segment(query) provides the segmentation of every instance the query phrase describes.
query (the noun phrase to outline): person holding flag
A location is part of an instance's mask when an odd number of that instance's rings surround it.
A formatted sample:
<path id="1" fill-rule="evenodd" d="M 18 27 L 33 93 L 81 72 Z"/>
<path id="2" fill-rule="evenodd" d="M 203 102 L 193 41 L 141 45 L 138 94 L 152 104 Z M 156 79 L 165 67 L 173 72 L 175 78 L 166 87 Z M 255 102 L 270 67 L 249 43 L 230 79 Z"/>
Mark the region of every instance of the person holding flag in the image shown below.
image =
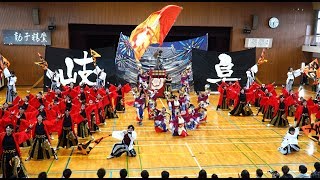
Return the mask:
<path id="1" fill-rule="evenodd" d="M 300 76 L 301 74 L 301 69 L 293 70 L 293 68 L 291 67 L 289 67 L 287 75 L 286 86 L 286 90 L 289 92 L 292 88 L 294 82 L 294 78 Z"/>

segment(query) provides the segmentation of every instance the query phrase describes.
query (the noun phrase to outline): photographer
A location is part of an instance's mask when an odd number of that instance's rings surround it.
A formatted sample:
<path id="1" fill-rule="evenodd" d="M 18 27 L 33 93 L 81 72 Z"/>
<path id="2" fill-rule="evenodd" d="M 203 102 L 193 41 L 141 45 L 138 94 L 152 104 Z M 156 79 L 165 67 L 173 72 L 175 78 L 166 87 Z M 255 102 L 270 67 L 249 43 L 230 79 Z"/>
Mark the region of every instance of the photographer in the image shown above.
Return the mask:
<path id="1" fill-rule="evenodd" d="M 268 172 L 271 173 L 273 179 L 274 178 L 280 178 L 280 173 L 279 175 L 278 171 L 269 170 Z"/>
<path id="2" fill-rule="evenodd" d="M 111 154 L 106 158 L 109 159 L 116 157 L 120 157 L 123 153 L 127 152 L 127 156 L 134 157 L 136 156 L 136 152 L 133 147 L 134 143 L 134 141 L 137 137 L 137 135 L 135 131 L 134 132 L 134 127 L 133 125 L 129 125 L 127 130 L 121 131 L 113 131 L 111 135 L 109 135 L 117 139 L 121 140 L 121 142 L 119 143 L 114 144 Z"/>

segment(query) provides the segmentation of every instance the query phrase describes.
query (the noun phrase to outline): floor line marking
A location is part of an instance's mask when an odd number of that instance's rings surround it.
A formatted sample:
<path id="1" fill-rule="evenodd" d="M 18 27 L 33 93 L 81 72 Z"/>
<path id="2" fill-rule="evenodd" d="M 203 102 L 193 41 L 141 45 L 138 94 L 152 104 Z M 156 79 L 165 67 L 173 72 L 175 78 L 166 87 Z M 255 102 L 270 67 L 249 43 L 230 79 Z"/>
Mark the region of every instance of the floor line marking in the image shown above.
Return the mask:
<path id="1" fill-rule="evenodd" d="M 189 151 L 191 155 L 195 161 L 201 171 L 202 168 L 199 163 L 197 159 L 193 153 L 187 142 L 185 144 Z M 184 154 L 183 152 L 182 154 Z"/>
<path id="2" fill-rule="evenodd" d="M 64 170 L 67 169 L 71 159 L 72 153 L 73 155 L 74 148 L 75 147 L 73 147 L 71 152 L 67 161 L 67 163 L 64 169 Z M 61 178 L 64 178 L 62 174 Z M 65 156 L 61 156 L 59 157 L 63 157 Z"/>

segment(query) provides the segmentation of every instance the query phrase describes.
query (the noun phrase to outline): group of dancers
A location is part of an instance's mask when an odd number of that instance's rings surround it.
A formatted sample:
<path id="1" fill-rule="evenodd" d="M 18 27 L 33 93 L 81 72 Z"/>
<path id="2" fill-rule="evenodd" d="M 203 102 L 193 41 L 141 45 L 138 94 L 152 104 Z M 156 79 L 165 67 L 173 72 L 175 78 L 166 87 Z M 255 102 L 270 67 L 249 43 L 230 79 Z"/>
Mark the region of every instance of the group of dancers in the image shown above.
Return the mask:
<path id="1" fill-rule="evenodd" d="M 166 78 L 166 82 L 163 84 L 164 88 L 164 92 L 161 96 L 156 89 L 152 89 L 149 85 L 150 77 L 150 73 L 144 72 L 140 69 L 137 79 L 137 85 L 134 87 L 132 92 L 135 100 L 134 102 L 134 106 L 136 109 L 137 115 L 136 120 L 140 126 L 145 118 L 144 117 L 144 109 L 147 109 L 148 115 L 148 119 L 154 121 L 155 132 L 166 132 L 170 131 L 173 136 L 179 136 L 184 137 L 188 136 L 188 130 L 193 130 L 197 128 L 199 124 L 206 121 L 206 114 L 207 109 L 206 108 L 209 104 L 209 95 L 211 94 L 206 91 L 199 94 L 198 100 L 196 105 L 190 103 L 190 78 L 191 72 L 190 68 L 188 68 L 181 72 L 181 81 L 177 96 L 172 91 L 172 85 L 171 87 L 172 78 L 167 75 Z M 158 106 L 157 99 L 164 96 L 165 97 L 168 108 L 167 110 L 164 106 L 160 107 Z"/>
<path id="2" fill-rule="evenodd" d="M 124 96 L 132 89 L 128 84 L 115 86 L 111 84 L 108 88 L 96 86 L 90 87 L 86 85 L 75 86 L 71 82 L 68 86 L 52 86 L 45 95 L 41 92 L 34 95 L 27 91 L 27 96 L 23 97 L 18 96 L 17 93 L 7 93 L 7 99 L 0 110 L 0 142 L 0 151 L 2 159 L 2 170 L 4 178 L 17 177 L 26 177 L 27 175 L 21 159 L 20 147 L 30 147 L 28 155 L 25 161 L 33 160 L 49 159 L 53 157 L 58 160 L 56 151 L 60 148 L 69 148 L 73 146 L 78 146 L 79 151 L 90 150 L 90 143 L 94 141 L 93 132 L 100 132 L 99 125 L 106 125 L 106 119 L 117 118 L 117 112 L 125 112 Z M 51 140 L 55 138 L 51 135 L 58 132 L 58 143 L 56 148 L 52 147 Z M 78 138 L 88 138 L 91 140 L 86 144 L 78 144 Z M 11 79 L 12 73 L 5 67 L 4 72 L 5 76 Z M 8 91 L 15 90 L 15 86 L 8 85 Z"/>

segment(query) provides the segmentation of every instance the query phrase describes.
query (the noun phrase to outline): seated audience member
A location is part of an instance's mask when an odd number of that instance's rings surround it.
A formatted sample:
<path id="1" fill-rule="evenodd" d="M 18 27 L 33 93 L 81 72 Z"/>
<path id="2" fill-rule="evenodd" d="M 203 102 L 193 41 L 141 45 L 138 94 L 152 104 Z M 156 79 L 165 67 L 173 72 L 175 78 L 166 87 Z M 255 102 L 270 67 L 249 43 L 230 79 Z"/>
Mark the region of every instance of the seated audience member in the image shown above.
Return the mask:
<path id="1" fill-rule="evenodd" d="M 211 178 L 213 179 L 217 179 L 218 178 L 217 174 L 212 174 Z"/>
<path id="2" fill-rule="evenodd" d="M 69 179 L 72 173 L 73 172 L 69 169 L 65 169 L 63 172 L 63 177 L 67 179 Z"/>
<path id="3" fill-rule="evenodd" d="M 148 179 L 149 178 L 149 174 L 147 170 L 143 170 L 141 173 L 141 177 L 144 179 Z"/>
<path id="4" fill-rule="evenodd" d="M 307 167 L 303 165 L 301 165 L 300 164 L 299 169 L 300 174 L 297 176 L 295 177 L 298 178 L 310 178 L 310 177 L 307 173 Z"/>
<path id="5" fill-rule="evenodd" d="M 263 171 L 261 169 L 257 169 L 256 172 L 256 178 L 262 178 L 263 174 Z"/>
<path id="6" fill-rule="evenodd" d="M 169 179 L 169 172 L 167 171 L 162 171 L 161 176 L 162 179 Z"/>
<path id="7" fill-rule="evenodd" d="M 315 171 L 311 173 L 311 178 L 320 178 L 320 162 L 316 162 L 314 165 Z"/>
<path id="8" fill-rule="evenodd" d="M 102 177 L 103 179 L 106 173 L 106 170 L 104 168 L 100 168 L 97 172 L 97 174 L 98 178 L 102 179 Z"/>
<path id="9" fill-rule="evenodd" d="M 203 179 L 207 178 L 207 174 L 205 170 L 203 169 L 199 171 L 198 179 L 199 177 L 199 179 Z"/>
<path id="10" fill-rule="evenodd" d="M 121 169 L 120 172 L 120 178 L 123 179 L 127 177 L 127 170 L 125 169 Z"/>
<path id="11" fill-rule="evenodd" d="M 45 172 L 41 172 L 40 174 L 39 172 L 38 179 L 46 179 L 47 177 L 47 173 Z"/>
<path id="12" fill-rule="evenodd" d="M 282 169 L 283 175 L 279 178 L 293 178 L 293 177 L 290 173 L 289 175 L 289 170 L 290 170 L 288 166 L 286 165 L 282 167 Z"/>
<path id="13" fill-rule="evenodd" d="M 250 174 L 247 170 L 243 170 L 241 173 L 241 174 L 240 178 L 245 179 L 249 179 L 250 178 Z"/>

